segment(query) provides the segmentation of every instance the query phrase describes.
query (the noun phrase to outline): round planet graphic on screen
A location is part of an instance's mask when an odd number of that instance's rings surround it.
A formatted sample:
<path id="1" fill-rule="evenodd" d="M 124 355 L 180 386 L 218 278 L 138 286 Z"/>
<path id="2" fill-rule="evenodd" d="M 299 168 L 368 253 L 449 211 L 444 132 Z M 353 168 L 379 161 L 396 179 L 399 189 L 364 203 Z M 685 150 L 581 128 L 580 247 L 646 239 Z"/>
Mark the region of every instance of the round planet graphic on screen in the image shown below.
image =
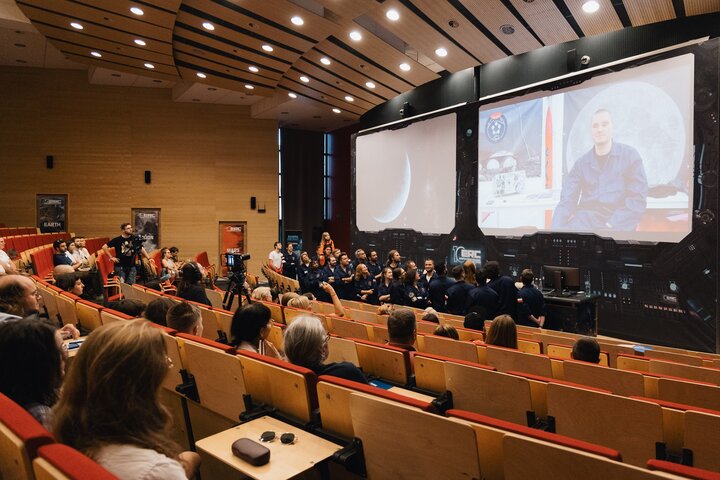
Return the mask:
<path id="1" fill-rule="evenodd" d="M 400 184 L 394 192 L 394 195 L 390 195 L 385 210 L 373 216 L 375 220 L 381 223 L 390 223 L 398 217 L 406 205 L 410 193 L 411 183 L 411 167 L 409 155 L 405 152 L 405 160 L 402 164 L 402 170 L 398 176 L 401 180 Z"/>

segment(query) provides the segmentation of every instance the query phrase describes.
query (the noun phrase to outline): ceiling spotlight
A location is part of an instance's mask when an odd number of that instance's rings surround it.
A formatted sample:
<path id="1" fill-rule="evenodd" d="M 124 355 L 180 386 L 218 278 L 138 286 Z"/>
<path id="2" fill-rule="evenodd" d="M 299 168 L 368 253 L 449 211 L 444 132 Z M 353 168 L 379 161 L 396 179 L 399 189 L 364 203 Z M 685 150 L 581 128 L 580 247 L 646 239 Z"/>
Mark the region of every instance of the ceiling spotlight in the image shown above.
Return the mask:
<path id="1" fill-rule="evenodd" d="M 72 22 L 71 24 L 70 22 L 70 26 L 78 30 L 83 30 L 84 27 L 79 23 L 76 22 Z"/>
<path id="2" fill-rule="evenodd" d="M 372 82 L 369 81 L 365 83 L 366 87 L 371 88 L 369 89 L 373 89 L 377 86 Z"/>
<path id="3" fill-rule="evenodd" d="M 341 110 L 338 108 L 333 108 L 332 111 L 337 114 L 341 113 Z"/>
<path id="4" fill-rule="evenodd" d="M 259 68 L 255 66 L 249 66 L 248 68 L 251 72 L 255 73 L 259 72 Z"/>
<path id="5" fill-rule="evenodd" d="M 291 21 L 294 25 L 301 26 L 304 24 L 304 20 L 301 17 L 297 16 L 293 16 L 291 19 Z"/>
<path id="6" fill-rule="evenodd" d="M 435 54 L 440 57 L 446 57 L 448 53 L 446 49 L 441 47 L 435 50 Z"/>
<path id="7" fill-rule="evenodd" d="M 146 42 L 144 40 L 140 39 L 136 39 L 135 38 L 134 43 L 140 46 L 145 46 L 146 44 Z"/>
<path id="8" fill-rule="evenodd" d="M 265 51 L 270 52 L 272 52 L 274 50 L 273 47 L 267 44 L 263 44 L 261 48 Z"/>
<path id="9" fill-rule="evenodd" d="M 409 71 L 411 68 L 409 64 L 405 63 L 401 63 L 399 66 L 399 68 L 403 71 Z"/>
<path id="10" fill-rule="evenodd" d="M 582 5 L 582 7 L 583 11 L 587 13 L 593 13 L 599 10 L 600 6 L 598 2 L 594 0 L 590 0 L 586 2 Z"/>
<path id="11" fill-rule="evenodd" d="M 300 79 L 302 82 L 307 83 L 311 80 L 306 76 L 301 76 Z"/>
<path id="12" fill-rule="evenodd" d="M 204 79 L 208 76 L 206 74 L 201 72 L 198 72 L 196 73 L 197 77 Z"/>
<path id="13" fill-rule="evenodd" d="M 352 40 L 356 41 L 360 41 L 362 38 L 362 37 L 361 33 L 355 30 L 354 30 L 350 32 L 349 36 Z"/>
<path id="14" fill-rule="evenodd" d="M 144 15 L 144 11 L 140 8 L 136 7 L 131 7 L 133 8 L 130 8 L 131 13 L 140 16 Z"/>
<path id="15" fill-rule="evenodd" d="M 326 57 L 322 57 L 320 60 L 321 63 L 325 65 L 330 65 L 331 63 L 331 61 Z"/>
<path id="16" fill-rule="evenodd" d="M 355 101 L 353 97 L 348 95 L 344 97 L 346 101 L 351 102 Z"/>
<path id="17" fill-rule="evenodd" d="M 399 20 L 400 16 L 398 11 L 394 9 L 390 9 L 386 12 L 386 16 L 390 21 L 395 21 Z"/>
<path id="18" fill-rule="evenodd" d="M 212 31 L 216 28 L 215 27 L 212 23 L 208 22 L 204 22 L 202 25 L 206 30 Z"/>
<path id="19" fill-rule="evenodd" d="M 149 63 L 144 63 L 144 66 L 149 69 L 153 69 L 156 67 L 153 64 Z"/>
<path id="20" fill-rule="evenodd" d="M 289 92 L 288 95 L 291 98 L 296 99 L 297 97 L 297 95 L 295 93 L 291 92 Z"/>
<path id="21" fill-rule="evenodd" d="M 102 56 L 103 55 L 99 52 L 95 51 L 90 51 L 91 55 L 97 58 L 101 58 Z"/>
<path id="22" fill-rule="evenodd" d="M 500 29 L 503 34 L 510 35 L 514 34 L 515 30 L 515 29 L 512 25 L 508 24 L 505 24 L 500 27 Z"/>
<path id="23" fill-rule="evenodd" d="M 245 88 L 250 90 L 254 89 L 254 86 L 249 84 L 244 84 Z"/>

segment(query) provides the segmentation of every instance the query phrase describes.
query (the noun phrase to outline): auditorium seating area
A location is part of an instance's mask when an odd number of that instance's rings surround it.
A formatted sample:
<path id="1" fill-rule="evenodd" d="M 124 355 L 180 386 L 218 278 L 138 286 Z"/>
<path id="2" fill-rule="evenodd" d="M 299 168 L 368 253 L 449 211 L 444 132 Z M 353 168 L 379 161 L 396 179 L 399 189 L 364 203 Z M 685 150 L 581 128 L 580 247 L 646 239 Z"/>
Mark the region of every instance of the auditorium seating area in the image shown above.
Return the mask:
<path id="1" fill-rule="evenodd" d="M 175 439 L 187 449 L 196 441 L 268 412 L 305 430 L 328 434 L 351 452 L 354 438 L 362 440 L 364 465 L 369 478 L 545 478 L 600 478 L 720 478 L 717 452 L 720 446 L 720 355 L 702 354 L 661 347 L 638 353 L 618 339 L 600 338 L 606 365 L 587 364 L 566 358 L 567 349 L 578 335 L 519 327 L 519 351 L 485 345 L 483 332 L 461 328 L 462 317 L 441 314 L 441 321 L 456 324 L 461 340 L 432 336 L 436 324 L 418 320 L 417 352 L 412 353 L 387 345 L 387 316 L 376 314 L 376 307 L 344 300 L 345 317 L 334 316 L 330 305 L 315 301 L 312 313 L 268 303 L 274 323 L 269 340 L 282 351 L 282 330 L 299 315 L 318 316 L 330 334 L 330 361 L 348 361 L 360 367 L 383 388 L 322 376 L 284 361 L 236 350 L 226 344 L 233 314 L 220 306 L 195 305 L 202 311 L 203 337 L 181 334 L 162 326 L 173 367 L 163 385 L 163 397 L 175 419 Z M 76 323 L 89 330 L 131 317 L 72 296 L 35 276 L 50 316 L 56 315 L 64 323 Z M 160 296 L 181 302 L 177 297 L 136 285 L 121 285 L 123 296 L 148 302 Z M 204 478 L 232 478 L 228 467 L 207 456 L 201 468 Z M 331 478 L 360 478 L 336 464 L 330 465 Z M 414 310 L 419 319 L 424 311 Z"/>

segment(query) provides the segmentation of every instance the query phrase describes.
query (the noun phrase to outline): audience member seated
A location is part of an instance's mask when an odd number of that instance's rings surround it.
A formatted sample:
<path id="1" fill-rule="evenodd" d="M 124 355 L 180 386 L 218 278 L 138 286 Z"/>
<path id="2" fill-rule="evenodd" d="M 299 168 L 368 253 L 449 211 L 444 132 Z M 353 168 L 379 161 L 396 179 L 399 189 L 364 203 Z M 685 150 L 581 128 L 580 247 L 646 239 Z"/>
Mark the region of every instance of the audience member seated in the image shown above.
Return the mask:
<path id="1" fill-rule="evenodd" d="M 35 319 L 27 318 L 14 321 L 0 323 L 0 392 L 24 408 L 47 429 L 51 430 L 52 416 L 52 407 L 57 401 L 65 369 L 64 361 L 67 356 L 59 330 L 46 322 Z"/>
<path id="2" fill-rule="evenodd" d="M 434 323 L 439 323 L 439 318 L 436 311 L 431 307 L 427 307 L 423 316 L 421 319 L 424 321 L 426 321 Z"/>
<path id="3" fill-rule="evenodd" d="M 171 300 L 167 298 L 157 298 L 148 303 L 142 314 L 142 317 L 158 325 L 167 326 L 167 312 L 175 303 Z"/>
<path id="4" fill-rule="evenodd" d="M 416 351 L 414 346 L 416 339 L 416 319 L 414 313 L 408 309 L 400 308 L 395 308 L 389 316 L 387 325 L 389 339 L 388 344 L 392 346 L 404 349 L 408 351 Z"/>
<path id="5" fill-rule="evenodd" d="M 272 293 L 270 287 L 257 287 L 252 291 L 251 295 L 251 299 L 255 301 L 259 301 L 270 302 L 272 303 L 273 298 Z"/>
<path id="6" fill-rule="evenodd" d="M 379 303 L 382 304 L 390 303 L 391 297 L 390 290 L 393 280 L 393 270 L 388 267 L 384 267 L 381 271 L 381 277 L 377 283 L 377 291 Z"/>
<path id="7" fill-rule="evenodd" d="M 465 271 L 461 265 L 456 265 L 452 270 L 452 275 L 455 280 L 454 284 L 449 287 L 447 291 L 447 309 L 449 313 L 456 315 L 464 315 L 467 302 L 468 293 L 474 288 L 473 285 L 466 283 L 465 278 Z"/>
<path id="8" fill-rule="evenodd" d="M 10 260 L 9 254 L 4 251 L 5 247 L 5 241 L 4 237 L 0 237 L 0 275 L 8 274 L 17 273 L 14 263 Z"/>
<path id="9" fill-rule="evenodd" d="M 455 340 L 459 340 L 459 335 L 457 331 L 454 326 L 447 324 L 442 324 L 437 327 L 434 332 L 434 335 L 439 336 L 451 338 Z"/>
<path id="10" fill-rule="evenodd" d="M 42 298 L 35 284 L 30 278 L 20 275 L 15 274 L 0 276 L 0 323 L 7 321 L 18 320 L 24 317 L 40 314 L 41 304 Z M 74 338 L 78 338 L 80 334 L 79 330 L 72 324 L 66 324 L 60 330 L 63 339 Z"/>
<path id="11" fill-rule="evenodd" d="M 476 306 L 472 306 L 467 313 L 464 318 L 464 328 L 472 329 L 482 331 L 484 331 L 484 323 L 487 317 L 484 307 Z"/>
<path id="12" fill-rule="evenodd" d="M 161 251 L 161 271 L 159 280 L 162 282 L 168 281 L 173 282 L 177 274 L 177 268 L 176 266 L 169 248 L 163 248 Z"/>
<path id="13" fill-rule="evenodd" d="M 201 318 L 201 313 L 197 307 L 186 302 L 183 302 L 172 305 L 167 312 L 166 323 L 168 327 L 178 331 L 180 333 L 184 333 L 202 337 L 203 329 L 203 324 Z"/>
<path id="14" fill-rule="evenodd" d="M 133 317 L 140 317 L 147 306 L 142 301 L 135 299 L 121 299 L 121 300 L 109 302 L 107 305 L 107 307 Z"/>
<path id="15" fill-rule="evenodd" d="M 233 316 L 231 327 L 232 345 L 239 349 L 250 351 L 275 358 L 283 358 L 273 344 L 267 340 L 273 323 L 271 317 L 271 312 L 268 307 L 260 303 L 253 303 L 238 309 Z"/>
<path id="16" fill-rule="evenodd" d="M 55 286 L 63 290 L 71 293 L 79 297 L 82 297 L 84 292 L 84 285 L 80 275 L 76 273 L 64 273 L 55 277 Z"/>
<path id="17" fill-rule="evenodd" d="M 517 298 L 518 290 L 513 279 L 508 276 L 500 276 L 500 270 L 499 263 L 495 261 L 489 261 L 484 264 L 483 271 L 484 275 L 489 281 L 488 286 L 498 294 L 498 307 L 497 314 L 500 315 L 504 314 L 509 315 L 514 319 L 517 317 Z"/>
<path id="18" fill-rule="evenodd" d="M 287 306 L 288 302 L 292 299 L 297 297 L 301 295 L 295 292 L 287 292 L 280 295 L 280 304 L 283 306 Z"/>
<path id="19" fill-rule="evenodd" d="M 588 337 L 580 337 L 575 342 L 571 354 L 572 359 L 597 364 L 600 362 L 600 347 L 598 343 L 594 338 Z"/>
<path id="20" fill-rule="evenodd" d="M 328 337 L 321 322 L 318 318 L 310 316 L 299 316 L 287 328 L 284 335 L 285 354 L 291 363 L 311 369 L 318 375 L 330 375 L 362 383 L 368 383 L 362 371 L 349 362 L 341 362 L 324 364 L 329 354 Z"/>
<path id="21" fill-rule="evenodd" d="M 179 259 L 179 251 L 178 247 L 173 246 L 169 249 L 174 262 L 177 269 L 179 270 L 184 266 L 185 262 Z"/>
<path id="22" fill-rule="evenodd" d="M 81 236 L 76 236 L 71 239 L 71 243 L 75 244 L 75 250 L 73 254 L 75 261 L 80 263 L 83 265 L 78 270 L 85 271 L 90 270 L 90 259 L 91 255 L 86 247 L 86 239 Z"/>
<path id="23" fill-rule="evenodd" d="M 427 307 L 427 293 L 420 282 L 420 272 L 416 269 L 408 269 L 404 276 L 404 305 L 415 308 L 423 309 Z"/>
<path id="24" fill-rule="evenodd" d="M 66 265 L 71 266 L 74 270 L 78 270 L 82 265 L 81 263 L 76 261 L 69 253 L 67 243 L 65 240 L 60 239 L 53 242 L 53 248 L 55 252 L 53 256 L 53 266 Z"/>
<path id="25" fill-rule="evenodd" d="M 177 296 L 183 299 L 211 306 L 211 302 L 208 298 L 203 285 L 202 280 L 205 275 L 205 271 L 204 267 L 196 262 L 191 261 L 184 264 L 181 270 L 182 276 L 178 286 Z"/>
<path id="26" fill-rule="evenodd" d="M 170 439 L 169 428 L 171 420 L 159 397 L 160 387 L 170 364 L 161 330 L 153 327 L 149 322 L 140 319 L 126 322 L 115 322 L 97 329 L 87 338 L 74 360 L 65 382 L 60 400 L 56 406 L 53 432 L 58 440 L 84 453 L 122 480 L 185 480 L 194 476 L 199 465 L 199 457 L 196 453 L 184 452 Z"/>
<path id="27" fill-rule="evenodd" d="M 515 349 L 518 349 L 517 336 L 517 329 L 514 320 L 508 315 L 500 315 L 491 322 L 490 329 L 486 336 L 485 342 L 487 345 L 491 345 Z"/>

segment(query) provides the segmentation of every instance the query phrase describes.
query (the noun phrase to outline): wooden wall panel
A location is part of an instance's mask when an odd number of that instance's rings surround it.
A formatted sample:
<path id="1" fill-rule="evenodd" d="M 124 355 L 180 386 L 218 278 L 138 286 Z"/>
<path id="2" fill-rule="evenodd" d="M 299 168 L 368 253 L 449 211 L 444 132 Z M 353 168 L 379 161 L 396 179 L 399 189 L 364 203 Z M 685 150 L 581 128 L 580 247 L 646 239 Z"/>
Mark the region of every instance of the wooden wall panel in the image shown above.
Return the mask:
<path id="1" fill-rule="evenodd" d="M 69 224 L 71 231 L 89 236 L 113 236 L 119 234 L 119 224 L 130 220 L 130 208 L 135 207 L 161 207 L 161 243 L 179 246 L 183 259 L 207 249 L 212 262 L 217 262 L 218 220 L 248 221 L 248 252 L 253 256 L 248 266 L 251 273 L 259 273 L 261 262 L 270 250 L 278 231 L 277 126 L 275 120 L 257 120 L 249 117 L 249 107 L 172 102 L 170 90 L 88 85 L 86 72 L 0 67 L 0 91 L 13 92 L 0 99 L 0 163 L 5 181 L 0 191 L 0 221 L 10 225 L 35 225 L 35 193 L 69 193 Z M 268 210 L 263 215 L 249 208 L 251 195 Z M 45 168 L 45 155 L 55 155 L 55 169 Z M 152 184 L 144 184 L 144 170 L 152 171 Z"/>

